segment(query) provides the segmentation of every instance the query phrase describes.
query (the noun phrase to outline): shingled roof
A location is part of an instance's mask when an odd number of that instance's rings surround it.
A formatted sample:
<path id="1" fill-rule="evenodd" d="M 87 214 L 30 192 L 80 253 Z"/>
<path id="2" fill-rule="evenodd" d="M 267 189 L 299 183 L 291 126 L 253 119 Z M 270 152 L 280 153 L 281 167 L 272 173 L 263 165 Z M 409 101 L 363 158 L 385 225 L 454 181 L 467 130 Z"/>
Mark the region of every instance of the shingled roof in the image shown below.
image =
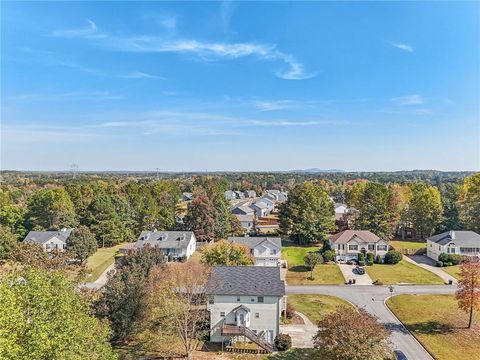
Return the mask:
<path id="1" fill-rule="evenodd" d="M 72 228 L 67 229 L 65 228 L 60 230 L 54 231 L 30 231 L 27 235 L 24 240 L 26 242 L 30 242 L 39 244 L 43 244 L 55 237 L 64 242 L 67 240 L 73 230 Z"/>
<path id="2" fill-rule="evenodd" d="M 451 230 L 428 238 L 426 239 L 444 246 L 450 242 L 455 242 L 456 245 L 460 245 L 466 247 L 480 247 L 480 235 L 472 231 L 459 231 Z"/>
<path id="3" fill-rule="evenodd" d="M 206 293 L 210 295 L 232 295 L 263 296 L 285 296 L 285 283 L 280 278 L 280 267 L 248 266 L 217 266 L 212 268 L 210 277 L 206 287 Z"/>
<path id="4" fill-rule="evenodd" d="M 367 243 L 375 243 L 381 241 L 382 239 L 378 237 L 378 236 L 367 230 L 346 230 L 333 235 L 328 239 L 332 244 L 335 243 L 345 244 L 355 237 L 360 239 Z"/>
<path id="5" fill-rule="evenodd" d="M 187 248 L 193 236 L 193 232 L 189 231 L 142 231 L 137 241 L 134 246 L 136 249 L 141 248 L 147 244 L 152 247 L 163 248 Z"/>
<path id="6" fill-rule="evenodd" d="M 228 237 L 228 242 L 246 245 L 251 249 L 255 248 L 258 245 L 266 241 L 271 243 L 275 245 L 279 248 L 281 249 L 282 247 L 281 238 L 277 237 Z"/>

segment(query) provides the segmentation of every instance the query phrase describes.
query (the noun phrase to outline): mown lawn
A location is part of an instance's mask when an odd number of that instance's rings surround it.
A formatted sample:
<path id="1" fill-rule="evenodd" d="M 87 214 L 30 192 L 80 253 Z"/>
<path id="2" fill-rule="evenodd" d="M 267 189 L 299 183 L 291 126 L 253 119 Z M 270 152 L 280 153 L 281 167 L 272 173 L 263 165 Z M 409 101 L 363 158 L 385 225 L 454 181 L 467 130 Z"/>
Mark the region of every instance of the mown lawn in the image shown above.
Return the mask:
<path id="1" fill-rule="evenodd" d="M 383 264 L 374 264 L 374 265 L 365 267 L 368 274 L 374 282 L 377 280 L 384 284 L 408 283 L 413 284 L 444 284 L 443 280 L 436 275 L 414 264 L 402 260 L 397 264 L 393 265 Z"/>
<path id="2" fill-rule="evenodd" d="M 306 294 L 297 294 L 293 295 L 289 295 L 286 302 L 292 304 L 296 310 L 304 314 L 314 323 L 324 318 L 328 314 L 335 311 L 338 306 L 343 305 L 350 307 L 352 305 L 348 302 L 338 297 L 326 295 Z"/>
<path id="3" fill-rule="evenodd" d="M 456 265 L 454 266 L 442 267 L 441 269 L 444 271 L 457 279 L 460 279 L 460 265 Z"/>
<path id="4" fill-rule="evenodd" d="M 304 261 L 304 257 L 310 252 L 317 251 L 321 249 L 320 247 L 308 247 L 292 246 L 290 242 L 284 242 L 282 245 L 282 258 L 288 261 L 288 267 L 293 267 L 303 265 L 305 265 Z"/>
<path id="5" fill-rule="evenodd" d="M 389 242 L 389 245 L 396 249 L 397 250 L 409 249 L 416 250 L 426 248 L 426 242 L 424 241 L 407 241 L 393 240 Z"/>
<path id="6" fill-rule="evenodd" d="M 480 317 L 477 312 L 476 323 L 473 329 L 467 329 L 468 319 L 468 315 L 464 312 L 458 309 L 456 300 L 453 295 L 399 295 L 393 297 L 387 301 L 389 307 L 423 345 L 434 355 L 437 360 L 449 360 L 478 359 L 480 352 Z"/>
<path id="7" fill-rule="evenodd" d="M 343 284 L 345 283 L 345 279 L 339 268 L 336 264 L 322 264 L 316 266 L 313 273 L 314 275 L 314 279 L 310 279 L 310 272 L 305 265 L 301 265 L 293 267 L 288 269 L 286 277 L 287 284 L 292 285 L 327 285 Z"/>
<path id="8" fill-rule="evenodd" d="M 92 282 L 96 281 L 101 274 L 114 262 L 115 256 L 120 248 L 126 245 L 125 243 L 111 247 L 99 248 L 96 253 L 91 256 L 87 259 L 87 264 L 88 272 L 90 275 L 86 278 L 85 282 Z"/>

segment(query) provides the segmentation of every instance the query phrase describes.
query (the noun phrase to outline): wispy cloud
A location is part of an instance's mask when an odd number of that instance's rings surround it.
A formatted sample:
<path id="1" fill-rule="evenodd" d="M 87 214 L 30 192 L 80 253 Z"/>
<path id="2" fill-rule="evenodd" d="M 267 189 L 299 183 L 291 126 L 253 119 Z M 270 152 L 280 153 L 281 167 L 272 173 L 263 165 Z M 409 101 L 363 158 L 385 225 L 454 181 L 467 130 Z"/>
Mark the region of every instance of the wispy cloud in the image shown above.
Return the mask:
<path id="1" fill-rule="evenodd" d="M 304 67 L 293 55 L 285 53 L 277 49 L 277 44 L 269 44 L 249 42 L 238 43 L 216 42 L 210 42 L 191 39 L 167 39 L 158 36 L 142 35 L 127 37 L 112 36 L 99 30 L 95 24 L 89 20 L 90 27 L 83 29 L 79 29 L 55 31 L 51 34 L 58 37 L 81 38 L 93 41 L 99 46 L 105 49 L 113 51 L 135 52 L 142 53 L 179 53 L 192 54 L 201 59 L 207 60 L 234 59 L 245 57 L 254 56 L 260 59 L 268 61 L 281 61 L 287 66 L 287 70 L 277 71 L 276 74 L 279 78 L 290 80 L 299 80 L 308 79 L 316 76 L 316 73 L 310 73 L 306 72 Z"/>
<path id="2" fill-rule="evenodd" d="M 424 104 L 425 102 L 424 97 L 418 94 L 412 94 L 407 96 L 397 97 L 391 98 L 391 101 L 399 105 L 403 106 L 407 106 Z"/>
<path id="3" fill-rule="evenodd" d="M 264 121 L 256 120 L 252 120 L 249 122 L 253 125 L 261 126 L 280 127 L 300 127 L 311 126 L 330 125 L 339 126 L 348 125 L 352 123 L 347 121 L 323 120 L 310 120 L 302 121 L 282 120 Z"/>
<path id="4" fill-rule="evenodd" d="M 401 50 L 402 50 L 406 52 L 410 52 L 410 53 L 414 51 L 414 49 L 411 45 L 404 43 L 395 43 L 391 42 L 390 45 Z"/>
<path id="5" fill-rule="evenodd" d="M 125 98 L 125 96 L 113 93 L 109 91 L 103 91 L 95 90 L 93 91 L 80 91 L 60 93 L 49 93 L 45 92 L 41 93 L 21 94 L 7 97 L 7 100 L 12 101 L 59 101 L 63 100 L 80 101 L 92 101 L 115 100 L 120 100 Z"/>
<path id="6" fill-rule="evenodd" d="M 290 108 L 294 106 L 295 102 L 291 100 L 276 100 L 274 101 L 259 101 L 255 103 L 255 106 L 261 111 L 271 111 L 285 109 Z"/>
<path id="7" fill-rule="evenodd" d="M 122 75 L 118 75 L 118 77 L 130 79 L 160 79 L 165 80 L 166 78 L 160 76 L 154 75 L 147 73 L 139 71 L 135 71 Z"/>

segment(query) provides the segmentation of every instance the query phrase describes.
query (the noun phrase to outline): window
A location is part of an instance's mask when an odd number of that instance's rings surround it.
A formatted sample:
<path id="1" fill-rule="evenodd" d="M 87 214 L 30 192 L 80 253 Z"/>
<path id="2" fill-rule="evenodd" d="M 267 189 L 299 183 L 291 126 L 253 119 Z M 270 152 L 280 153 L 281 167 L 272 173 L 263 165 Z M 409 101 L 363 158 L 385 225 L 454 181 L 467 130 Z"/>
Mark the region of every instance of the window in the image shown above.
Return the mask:
<path id="1" fill-rule="evenodd" d="M 259 314 L 257 311 L 255 314 L 255 318 L 259 319 L 257 318 L 259 318 Z"/>
<path id="2" fill-rule="evenodd" d="M 275 255 L 277 254 L 277 249 L 272 249 L 272 254 Z"/>
<path id="3" fill-rule="evenodd" d="M 220 317 L 225 317 L 225 312 L 220 312 Z"/>
<path id="4" fill-rule="evenodd" d="M 209 299 L 209 304 L 214 304 L 214 299 L 215 298 L 211 297 Z"/>
<path id="5" fill-rule="evenodd" d="M 251 302 L 254 302 L 256 300 L 253 298 L 251 298 Z"/>
<path id="6" fill-rule="evenodd" d="M 263 303 L 264 301 L 264 297 L 262 296 L 258 296 L 257 299 L 258 303 Z"/>
<path id="7" fill-rule="evenodd" d="M 350 250 L 358 250 L 358 245 L 349 245 L 348 248 Z"/>
<path id="8" fill-rule="evenodd" d="M 369 244 L 368 246 L 368 250 L 375 250 L 375 245 L 373 244 Z"/>
<path id="9" fill-rule="evenodd" d="M 237 296 L 237 302 L 240 302 L 240 296 Z"/>
<path id="10" fill-rule="evenodd" d="M 338 250 L 341 250 L 342 244 L 338 244 Z"/>
<path id="11" fill-rule="evenodd" d="M 377 248 L 378 251 L 387 251 L 387 245 L 378 245 Z"/>

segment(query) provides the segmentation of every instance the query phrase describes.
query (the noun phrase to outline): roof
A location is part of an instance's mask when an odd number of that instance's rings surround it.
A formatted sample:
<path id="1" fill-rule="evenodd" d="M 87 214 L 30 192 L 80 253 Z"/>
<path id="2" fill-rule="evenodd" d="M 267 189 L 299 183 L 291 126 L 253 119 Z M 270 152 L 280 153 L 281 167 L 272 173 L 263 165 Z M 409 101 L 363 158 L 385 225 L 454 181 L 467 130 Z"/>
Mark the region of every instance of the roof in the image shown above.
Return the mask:
<path id="1" fill-rule="evenodd" d="M 206 287 L 206 293 L 210 295 L 238 295 L 261 296 L 285 296 L 285 283 L 280 278 L 280 267 L 248 266 L 217 266 L 212 268 L 210 277 Z"/>
<path id="2" fill-rule="evenodd" d="M 268 209 L 268 205 L 261 201 L 260 201 L 258 202 L 257 202 L 251 205 L 251 206 L 255 206 L 262 209 Z"/>
<path id="3" fill-rule="evenodd" d="M 194 235 L 192 231 L 142 231 L 134 247 L 136 248 L 140 248 L 148 244 L 152 247 L 165 248 L 187 248 L 191 240 Z"/>
<path id="4" fill-rule="evenodd" d="M 279 194 L 280 192 L 280 190 L 274 189 L 270 189 L 265 191 L 268 193 L 275 194 Z"/>
<path id="5" fill-rule="evenodd" d="M 271 243 L 276 246 L 280 249 L 282 248 L 281 238 L 277 237 L 228 237 L 228 241 L 231 242 L 246 245 L 250 248 L 252 249 L 266 241 Z"/>
<path id="6" fill-rule="evenodd" d="M 472 231 L 459 231 L 453 230 L 438 234 L 426 239 L 432 241 L 441 245 L 445 245 L 453 241 L 456 245 L 460 245 L 466 247 L 480 247 L 480 235 Z"/>
<path id="7" fill-rule="evenodd" d="M 240 206 L 234 206 L 236 207 L 232 208 L 232 212 L 236 210 L 238 211 L 238 210 L 246 214 L 250 214 L 254 212 L 254 211 L 250 206 L 242 205 Z"/>
<path id="8" fill-rule="evenodd" d="M 240 222 L 245 222 L 250 221 L 248 222 L 253 222 L 254 218 L 254 215 L 248 215 L 234 214 Z"/>
<path id="9" fill-rule="evenodd" d="M 25 238 L 24 241 L 31 242 L 39 244 L 43 244 L 55 237 L 64 242 L 67 240 L 73 230 L 72 228 L 67 229 L 65 227 L 64 229 L 55 231 L 30 231 Z"/>
<path id="10" fill-rule="evenodd" d="M 332 243 L 338 243 L 343 244 L 347 243 L 354 238 L 357 237 L 367 243 L 375 243 L 381 241 L 382 239 L 378 237 L 378 236 L 367 230 L 346 230 L 333 235 L 328 240 Z"/>

